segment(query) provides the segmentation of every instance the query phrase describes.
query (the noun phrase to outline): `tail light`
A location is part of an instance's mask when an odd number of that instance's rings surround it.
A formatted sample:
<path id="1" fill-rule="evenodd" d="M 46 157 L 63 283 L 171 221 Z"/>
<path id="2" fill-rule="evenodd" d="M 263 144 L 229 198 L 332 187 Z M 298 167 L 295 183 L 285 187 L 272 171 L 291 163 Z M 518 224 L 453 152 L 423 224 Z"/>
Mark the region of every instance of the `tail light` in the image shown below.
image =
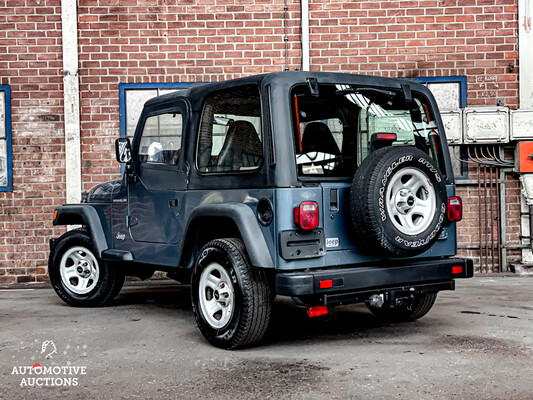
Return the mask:
<path id="1" fill-rule="evenodd" d="M 453 196 L 448 198 L 448 202 L 447 213 L 448 219 L 450 222 L 459 221 L 462 219 L 462 201 L 460 197 L 456 196 Z"/>
<path id="2" fill-rule="evenodd" d="M 397 140 L 397 135 L 394 133 L 375 133 L 377 134 L 373 135 L 371 140 L 380 141 L 388 141 L 393 142 Z"/>
<path id="3" fill-rule="evenodd" d="M 317 228 L 319 223 L 319 208 L 317 203 L 313 201 L 303 201 L 299 206 L 294 209 L 294 213 L 295 223 L 303 229 L 306 230 L 311 230 Z"/>

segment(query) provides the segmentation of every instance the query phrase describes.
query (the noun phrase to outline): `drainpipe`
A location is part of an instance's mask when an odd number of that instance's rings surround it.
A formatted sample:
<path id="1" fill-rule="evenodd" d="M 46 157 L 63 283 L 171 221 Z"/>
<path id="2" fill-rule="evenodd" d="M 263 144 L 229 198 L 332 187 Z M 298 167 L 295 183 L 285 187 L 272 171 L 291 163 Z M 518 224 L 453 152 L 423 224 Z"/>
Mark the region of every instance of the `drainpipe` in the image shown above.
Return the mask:
<path id="1" fill-rule="evenodd" d="M 302 54 L 302 63 L 301 67 L 302 71 L 309 71 L 310 67 L 309 42 L 309 0 L 301 0 L 301 24 L 302 34 L 301 38 Z"/>
<path id="2" fill-rule="evenodd" d="M 77 0 L 61 0 L 62 30 L 63 67 L 64 99 L 64 116 L 66 183 L 66 199 L 67 203 L 79 203 L 81 199 L 82 186 L 81 181 L 81 156 L 80 133 L 79 96 L 78 57 L 77 24 Z"/>

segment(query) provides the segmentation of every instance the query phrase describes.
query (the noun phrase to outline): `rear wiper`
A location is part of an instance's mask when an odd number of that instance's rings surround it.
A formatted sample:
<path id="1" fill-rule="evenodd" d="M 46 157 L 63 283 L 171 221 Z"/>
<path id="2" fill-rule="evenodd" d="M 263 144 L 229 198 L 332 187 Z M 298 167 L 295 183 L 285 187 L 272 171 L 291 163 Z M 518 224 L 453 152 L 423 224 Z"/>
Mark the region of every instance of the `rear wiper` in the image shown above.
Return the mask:
<path id="1" fill-rule="evenodd" d="M 358 88 L 356 89 L 352 88 L 348 88 L 346 89 L 340 89 L 336 90 L 336 94 L 344 95 L 349 94 L 355 94 L 367 92 L 375 92 L 388 96 L 392 97 L 397 95 L 397 93 L 395 92 L 383 89 L 375 88 Z"/>

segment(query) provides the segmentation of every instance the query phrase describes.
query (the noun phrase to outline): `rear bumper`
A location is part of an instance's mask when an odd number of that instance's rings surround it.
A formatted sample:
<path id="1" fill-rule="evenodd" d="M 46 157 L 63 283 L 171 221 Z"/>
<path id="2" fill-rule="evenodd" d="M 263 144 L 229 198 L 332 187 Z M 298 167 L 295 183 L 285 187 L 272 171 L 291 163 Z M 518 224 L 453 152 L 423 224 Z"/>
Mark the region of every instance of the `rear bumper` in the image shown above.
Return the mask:
<path id="1" fill-rule="evenodd" d="M 276 275 L 276 286 L 277 294 L 291 296 L 324 296 L 325 300 L 329 298 L 331 303 L 336 299 L 349 298 L 358 297 L 357 294 L 373 293 L 393 289 L 413 289 L 418 291 L 454 290 L 454 278 L 468 278 L 473 276 L 473 263 L 472 259 L 454 258 L 449 258 L 411 263 L 382 266 L 371 266 L 344 268 L 332 268 L 325 270 L 302 272 L 281 272 Z"/>

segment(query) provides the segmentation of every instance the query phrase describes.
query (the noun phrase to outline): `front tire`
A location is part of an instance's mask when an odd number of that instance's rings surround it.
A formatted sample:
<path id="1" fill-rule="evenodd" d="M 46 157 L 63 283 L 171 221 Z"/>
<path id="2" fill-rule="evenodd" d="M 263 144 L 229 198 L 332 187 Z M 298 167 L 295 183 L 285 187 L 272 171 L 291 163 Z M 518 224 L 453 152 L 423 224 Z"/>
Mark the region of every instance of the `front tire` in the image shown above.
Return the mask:
<path id="1" fill-rule="evenodd" d="M 66 233 L 58 239 L 50 254 L 49 261 L 49 275 L 52 286 L 60 298 L 66 303 L 72 306 L 83 307 L 90 307 L 103 306 L 109 304 L 119 292 L 123 285 L 125 278 L 124 274 L 96 257 L 96 253 L 86 229 L 76 229 Z"/>
<path id="2" fill-rule="evenodd" d="M 196 261 L 191 280 L 191 292 L 193 312 L 199 328 L 201 332 L 208 342 L 217 347 L 225 349 L 236 349 L 250 346 L 260 341 L 266 333 L 270 319 L 272 303 L 271 288 L 264 270 L 251 266 L 243 241 L 236 239 L 216 239 L 206 244 L 202 249 Z"/>

